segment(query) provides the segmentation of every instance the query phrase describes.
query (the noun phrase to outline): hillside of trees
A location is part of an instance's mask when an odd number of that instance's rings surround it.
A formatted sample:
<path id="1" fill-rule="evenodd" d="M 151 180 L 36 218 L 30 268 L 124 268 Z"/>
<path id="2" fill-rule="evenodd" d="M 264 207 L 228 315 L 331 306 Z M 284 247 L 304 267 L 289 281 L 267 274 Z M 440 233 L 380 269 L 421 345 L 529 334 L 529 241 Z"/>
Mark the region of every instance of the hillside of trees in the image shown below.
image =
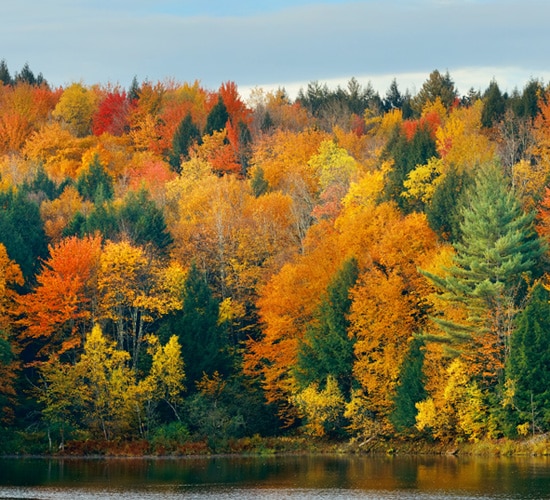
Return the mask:
<path id="1" fill-rule="evenodd" d="M 314 81 L 291 100 L 283 89 L 270 93 L 257 88 L 245 102 L 232 81 L 213 91 L 194 83 L 136 81 L 126 89 L 118 85 L 74 83 L 57 89 L 26 66 L 12 77 L 4 60 L 0 64 L 0 452 L 59 451 L 72 442 L 146 442 L 152 451 L 202 441 L 210 451 L 223 450 L 229 441 L 256 436 L 304 436 L 361 443 L 398 437 L 452 442 L 521 437 L 550 432 L 550 88 L 536 79 L 507 94 L 493 80 L 485 90 L 459 95 L 450 74 L 432 71 L 416 95 L 401 91 L 394 80 L 384 96 L 351 78 L 346 88 L 333 89 Z"/>

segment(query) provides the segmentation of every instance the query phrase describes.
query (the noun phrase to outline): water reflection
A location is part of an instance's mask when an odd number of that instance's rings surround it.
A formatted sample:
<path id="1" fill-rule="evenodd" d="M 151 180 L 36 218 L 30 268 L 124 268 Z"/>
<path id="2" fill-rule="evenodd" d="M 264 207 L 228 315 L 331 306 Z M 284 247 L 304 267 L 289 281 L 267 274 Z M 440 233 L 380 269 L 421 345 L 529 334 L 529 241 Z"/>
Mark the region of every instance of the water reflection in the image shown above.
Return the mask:
<path id="1" fill-rule="evenodd" d="M 545 458 L 475 458 L 450 456 L 416 457 L 389 456 L 373 457 L 322 456 L 286 456 L 282 457 L 229 457 L 164 459 L 0 459 L 0 498 L 114 498 L 191 498 L 317 498 L 550 498 L 550 461 Z"/>

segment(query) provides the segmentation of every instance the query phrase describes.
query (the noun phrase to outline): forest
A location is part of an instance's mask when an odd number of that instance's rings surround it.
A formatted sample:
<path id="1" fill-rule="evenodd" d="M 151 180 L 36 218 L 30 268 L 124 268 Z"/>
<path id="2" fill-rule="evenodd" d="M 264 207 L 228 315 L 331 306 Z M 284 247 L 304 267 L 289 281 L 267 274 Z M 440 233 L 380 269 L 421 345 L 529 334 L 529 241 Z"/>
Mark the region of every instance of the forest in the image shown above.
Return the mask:
<path id="1" fill-rule="evenodd" d="M 100 448 L 107 443 L 133 443 L 147 453 L 227 451 L 247 440 L 300 436 L 332 442 L 366 443 L 394 438 L 448 443 L 527 438 L 550 430 L 550 87 L 534 78 L 508 94 L 493 79 L 486 88 L 460 95 L 450 74 L 434 70 L 414 96 L 394 80 L 384 96 L 352 78 L 344 89 L 311 82 L 292 100 L 285 91 L 254 90 L 245 100 L 231 80 L 210 91 L 197 82 L 133 80 L 129 86 L 75 83 L 55 89 L 26 65 L 12 76 L 5 61 L 0 61 L 0 453 L 49 453 Z"/>

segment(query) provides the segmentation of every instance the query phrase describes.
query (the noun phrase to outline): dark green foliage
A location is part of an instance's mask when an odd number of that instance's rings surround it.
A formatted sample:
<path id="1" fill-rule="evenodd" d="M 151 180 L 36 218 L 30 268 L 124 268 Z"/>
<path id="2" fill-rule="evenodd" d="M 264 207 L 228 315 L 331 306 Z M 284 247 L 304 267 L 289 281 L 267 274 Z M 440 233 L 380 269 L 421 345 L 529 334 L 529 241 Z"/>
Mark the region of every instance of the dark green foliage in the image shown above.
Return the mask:
<path id="1" fill-rule="evenodd" d="M 410 344 L 409 350 L 402 364 L 399 380 L 393 400 L 395 406 L 393 412 L 390 416 L 390 420 L 398 432 L 401 432 L 412 429 L 415 425 L 416 421 L 417 410 L 415 405 L 426 398 L 427 394 L 424 385 L 424 381 L 425 377 L 423 371 L 424 354 L 423 347 L 423 341 L 418 338 L 414 338 Z"/>
<path id="2" fill-rule="evenodd" d="M 305 388 L 312 383 L 318 383 L 321 391 L 328 376 L 332 375 L 338 383 L 340 389 L 346 398 L 350 396 L 352 385 L 352 369 L 354 357 L 353 350 L 354 340 L 348 336 L 348 315 L 351 305 L 351 298 L 349 294 L 358 277 L 358 265 L 356 260 L 353 258 L 346 261 L 327 288 L 327 292 L 316 313 L 314 321 L 306 331 L 304 339 L 299 348 L 295 376 L 301 388 Z"/>
<path id="3" fill-rule="evenodd" d="M 431 158 L 437 155 L 436 145 L 427 124 L 420 124 L 411 140 L 408 140 L 401 127 L 396 127 L 386 146 L 384 153 L 384 158 L 392 158 L 394 162 L 393 168 L 388 174 L 385 189 L 385 198 L 396 202 L 399 207 L 405 212 L 409 212 L 415 209 L 409 200 L 402 196 L 404 189 L 403 184 L 409 173 L 419 165 L 423 165 Z"/>
<path id="4" fill-rule="evenodd" d="M 394 77 L 386 93 L 386 95 L 383 101 L 384 109 L 387 112 L 394 109 L 402 109 L 404 102 L 404 98 L 399 90 L 397 82 Z"/>
<path id="5" fill-rule="evenodd" d="M 13 80 L 15 84 L 20 83 L 26 83 L 35 86 L 39 86 L 43 84 L 48 85 L 41 72 L 36 77 L 30 68 L 28 63 L 25 64 L 20 72 L 15 74 L 15 76 Z"/>
<path id="6" fill-rule="evenodd" d="M 482 126 L 488 128 L 492 127 L 498 123 L 504 116 L 506 103 L 506 98 L 502 94 L 497 83 L 493 79 L 483 96 L 483 104 L 484 106 L 482 111 L 481 120 Z"/>
<path id="7" fill-rule="evenodd" d="M 441 182 L 437 187 L 430 202 L 425 208 L 426 217 L 431 228 L 438 234 L 441 239 L 448 241 L 452 243 L 458 241 L 460 234 L 460 225 L 461 219 L 460 208 L 463 204 L 464 193 L 468 190 L 471 180 L 466 172 L 459 172 L 456 168 L 451 167 Z"/>
<path id="8" fill-rule="evenodd" d="M 351 78 L 345 90 L 339 87 L 335 90 L 330 90 L 326 84 L 322 85 L 316 81 L 309 83 L 306 90 L 300 89 L 296 101 L 314 117 L 322 128 L 328 131 L 336 124 L 349 126 L 351 115 L 362 116 L 366 109 L 370 109 L 375 113 L 380 113 L 383 108 L 383 103 L 378 94 L 369 83 L 366 88 L 362 87 L 355 78 Z"/>
<path id="9" fill-rule="evenodd" d="M 113 181 L 111 177 L 107 172 L 101 163 L 98 155 L 95 155 L 90 166 L 79 175 L 77 180 L 76 187 L 80 195 L 86 200 L 98 203 L 112 199 L 114 194 Z"/>
<path id="10" fill-rule="evenodd" d="M 92 235 L 99 232 L 105 239 L 117 240 L 119 233 L 119 225 L 116 211 L 112 203 L 103 202 L 95 205 L 94 209 L 87 216 L 79 212 L 73 218 L 63 232 L 64 236 L 76 235 L 80 237 L 87 235 Z"/>
<path id="11" fill-rule="evenodd" d="M 207 117 L 206 125 L 204 131 L 204 135 L 210 135 L 214 132 L 224 130 L 229 119 L 229 115 L 226 107 L 221 96 L 219 96 L 218 101 L 214 107 L 211 110 Z"/>
<path id="12" fill-rule="evenodd" d="M 154 201 L 150 199 L 148 191 L 144 188 L 136 192 L 130 191 L 125 198 L 116 215 L 118 232 L 126 236 L 133 242 L 138 245 L 145 246 L 152 244 L 160 253 L 166 253 L 173 240 L 168 230 L 162 210 L 157 207 Z"/>
<path id="13" fill-rule="evenodd" d="M 510 98 L 510 106 L 518 118 L 525 118 L 531 120 L 535 118 L 540 111 L 539 103 L 539 99 L 544 96 L 544 89 L 541 83 L 537 80 L 531 79 L 524 88 L 521 94 L 517 93 Z"/>
<path id="14" fill-rule="evenodd" d="M 515 391 L 513 402 L 518 412 L 517 418 L 520 423 L 530 422 L 534 428 L 533 431 L 544 432 L 550 430 L 550 294 L 539 282 L 533 289 L 528 303 L 517 319 L 517 327 L 511 336 L 510 347 L 510 353 L 506 369 L 507 378 L 511 381 Z"/>
<path id="15" fill-rule="evenodd" d="M 29 200 L 27 194 L 20 190 L 11 189 L 0 193 L 0 243 L 4 243 L 9 257 L 14 260 L 20 267 L 26 282 L 32 281 L 41 259 L 47 255 L 47 243 L 43 225 L 38 206 L 35 202 Z"/>
<path id="16" fill-rule="evenodd" d="M 0 62 L 0 81 L 5 85 L 12 85 L 13 81 L 6 62 L 3 58 Z"/>
<path id="17" fill-rule="evenodd" d="M 130 191 L 120 206 L 116 207 L 110 202 L 98 202 L 91 213 L 87 216 L 79 213 L 75 216 L 64 232 L 65 237 L 72 234 L 80 236 L 92 235 L 98 232 L 106 239 L 116 241 L 127 238 L 134 244 L 146 247 L 152 245 L 156 252 L 162 255 L 166 254 L 173 240 L 167 228 L 163 213 L 149 197 L 147 190 L 142 189 L 137 192 Z"/>
<path id="18" fill-rule="evenodd" d="M 135 101 L 139 99 L 139 92 L 140 88 L 138 83 L 137 76 L 134 76 L 131 83 L 130 87 L 128 91 L 128 98 L 130 102 Z"/>
<path id="19" fill-rule="evenodd" d="M 201 380 L 204 374 L 211 376 L 217 371 L 222 375 L 229 373 L 230 365 L 230 358 L 228 352 L 228 341 L 223 328 L 218 325 L 219 303 L 213 296 L 204 276 L 193 263 L 188 272 L 183 293 L 183 309 L 168 316 L 163 320 L 158 334 L 167 339 L 172 335 L 177 335 L 181 346 L 185 364 L 186 384 L 188 392 L 192 393 L 196 391 L 196 383 Z"/>
<path id="20" fill-rule="evenodd" d="M 440 319 L 436 319 L 446 334 L 450 354 L 457 354 L 466 350 L 479 350 L 478 340 L 490 347 L 491 365 L 484 370 L 490 375 L 494 369 L 494 376 L 487 378 L 486 383 L 493 384 L 502 376 L 500 368 L 505 361 L 507 336 L 511 330 L 515 311 L 523 299 L 528 282 L 537 272 L 537 265 L 545 249 L 533 229 L 534 214 L 524 213 L 516 196 L 509 186 L 500 166 L 492 164 L 480 168 L 469 194 L 469 201 L 462 211 L 463 218 L 460 225 L 461 239 L 454 243 L 455 250 L 454 265 L 449 271 L 449 275 L 443 278 L 424 272 L 444 293 L 444 298 L 466 306 L 469 316 L 466 324 L 458 324 Z"/>
<path id="21" fill-rule="evenodd" d="M 22 188 L 24 192 L 28 193 L 31 197 L 39 203 L 45 200 L 54 200 L 59 196 L 70 181 L 68 180 L 58 185 L 48 177 L 43 167 L 41 165 L 37 171 L 35 177 L 29 182 L 25 182 Z"/>
<path id="22" fill-rule="evenodd" d="M 263 116 L 260 127 L 262 132 L 266 133 L 271 131 L 274 127 L 274 123 L 272 118 L 269 112 L 267 110 Z"/>
<path id="23" fill-rule="evenodd" d="M 420 116 L 425 105 L 429 102 L 435 102 L 438 97 L 444 106 L 449 109 L 455 104 L 458 94 L 453 81 L 448 72 L 441 74 L 438 70 L 434 70 L 429 76 L 428 80 L 426 81 L 412 101 L 412 107 L 416 115 Z"/>
<path id="24" fill-rule="evenodd" d="M 169 163 L 176 172 L 181 172 L 181 162 L 188 159 L 189 148 L 195 143 L 200 143 L 201 135 L 198 127 L 194 124 L 190 113 L 188 113 L 178 126 L 175 132 L 172 143 L 172 151 L 170 154 Z"/>

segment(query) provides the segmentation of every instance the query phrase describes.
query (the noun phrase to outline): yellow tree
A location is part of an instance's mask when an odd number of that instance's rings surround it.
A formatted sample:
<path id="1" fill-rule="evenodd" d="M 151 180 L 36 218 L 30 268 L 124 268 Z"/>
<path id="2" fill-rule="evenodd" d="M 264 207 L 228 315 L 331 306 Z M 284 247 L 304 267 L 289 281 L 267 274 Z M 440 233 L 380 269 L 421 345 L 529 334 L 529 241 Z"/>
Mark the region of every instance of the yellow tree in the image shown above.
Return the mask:
<path id="1" fill-rule="evenodd" d="M 112 321 L 119 348 L 126 350 L 131 354 L 132 368 L 136 368 L 147 325 L 160 316 L 181 307 L 180 297 L 184 274 L 182 268 L 176 264 L 165 267 L 159 262 L 149 256 L 142 247 L 134 246 L 127 241 L 115 242 L 108 241 L 105 245 L 100 260 L 98 274 L 99 312 L 101 318 Z"/>
<path id="2" fill-rule="evenodd" d="M 96 325 L 88 335 L 84 347 L 84 352 L 75 367 L 80 384 L 74 389 L 80 391 L 79 398 L 83 399 L 83 409 L 84 420 L 91 430 L 109 440 L 115 437 L 122 437 L 135 425 L 136 411 L 136 396 L 134 375 L 128 366 L 129 352 L 117 349 L 115 342 L 111 342 L 104 336 L 100 327 Z"/>
<path id="3" fill-rule="evenodd" d="M 176 418 L 180 420 L 178 408 L 183 399 L 182 395 L 185 388 L 184 383 L 185 378 L 184 363 L 181 351 L 181 346 L 176 335 L 171 336 L 167 343 L 164 346 L 160 344 L 158 337 L 150 335 L 147 339 L 149 345 L 148 351 L 152 358 L 152 365 L 148 375 L 138 386 L 138 390 L 145 395 L 146 410 L 149 421 L 152 416 L 153 403 L 160 401 L 164 401 L 172 410 Z"/>
<path id="4" fill-rule="evenodd" d="M 354 373 L 359 390 L 354 396 L 363 400 L 359 415 L 348 414 L 358 432 L 369 434 L 370 429 L 359 428 L 369 422 L 376 427 L 377 432 L 383 431 L 388 432 L 391 428 L 388 419 L 394 407 L 393 399 L 405 356 L 409 349 L 409 343 L 415 333 L 419 333 L 426 326 L 430 307 L 428 299 L 431 288 L 417 270 L 418 266 L 431 259 L 440 251 L 436 236 L 429 227 L 423 214 L 416 213 L 403 217 L 396 208 L 390 205 L 381 205 L 371 210 L 369 216 L 370 236 L 366 231 L 359 237 L 365 247 L 360 260 L 365 269 L 352 293 L 353 301 L 349 318 L 351 335 L 356 339 Z M 369 420 L 363 418 L 365 413 L 371 416 Z"/>
<path id="5" fill-rule="evenodd" d="M 65 89 L 53 111 L 52 116 L 57 119 L 60 123 L 76 137 L 82 137 L 91 134 L 92 118 L 97 108 L 98 100 L 98 96 L 93 92 L 80 83 L 73 83 Z"/>

